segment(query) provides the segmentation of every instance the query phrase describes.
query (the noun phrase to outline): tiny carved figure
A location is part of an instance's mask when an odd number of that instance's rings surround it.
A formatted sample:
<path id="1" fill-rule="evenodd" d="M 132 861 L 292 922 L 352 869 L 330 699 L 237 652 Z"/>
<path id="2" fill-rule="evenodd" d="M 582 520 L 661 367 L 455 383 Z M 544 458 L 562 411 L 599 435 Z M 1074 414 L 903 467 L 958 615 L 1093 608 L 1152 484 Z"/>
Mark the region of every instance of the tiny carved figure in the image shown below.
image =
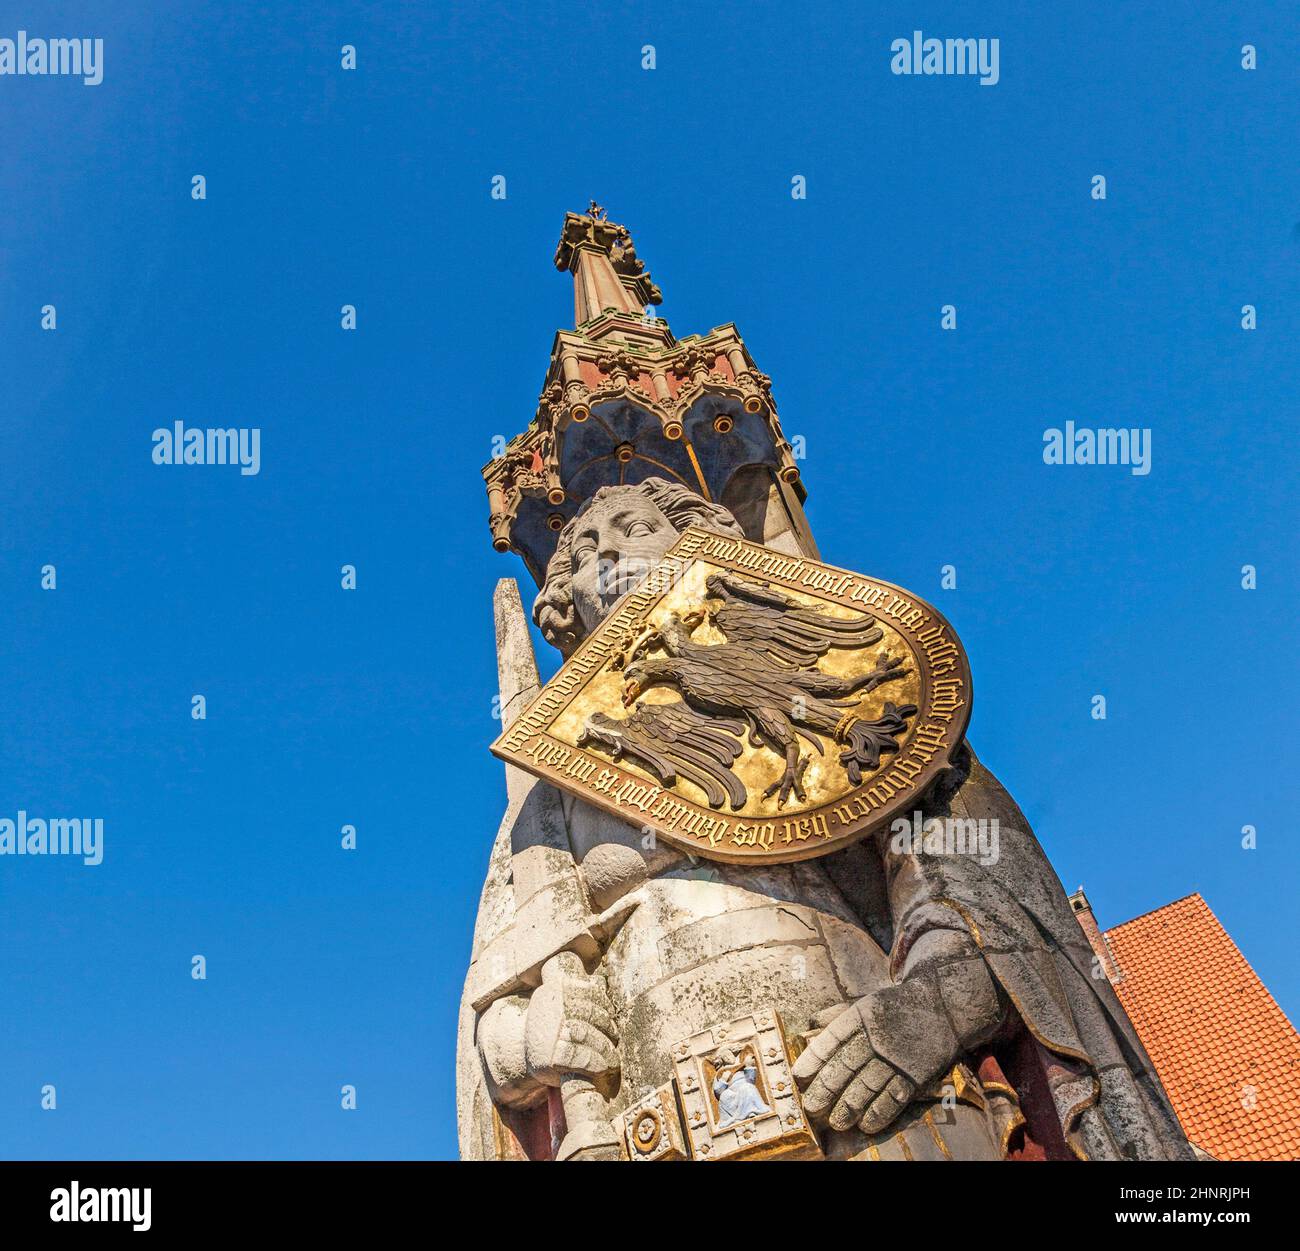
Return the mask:
<path id="1" fill-rule="evenodd" d="M 715 1075 L 712 1085 L 720 1113 L 718 1129 L 723 1130 L 756 1116 L 770 1113 L 771 1109 L 764 1101 L 756 1085 L 757 1069 L 751 1052 L 746 1051 L 742 1059 L 738 1059 L 733 1048 L 723 1047 L 714 1059 Z"/>

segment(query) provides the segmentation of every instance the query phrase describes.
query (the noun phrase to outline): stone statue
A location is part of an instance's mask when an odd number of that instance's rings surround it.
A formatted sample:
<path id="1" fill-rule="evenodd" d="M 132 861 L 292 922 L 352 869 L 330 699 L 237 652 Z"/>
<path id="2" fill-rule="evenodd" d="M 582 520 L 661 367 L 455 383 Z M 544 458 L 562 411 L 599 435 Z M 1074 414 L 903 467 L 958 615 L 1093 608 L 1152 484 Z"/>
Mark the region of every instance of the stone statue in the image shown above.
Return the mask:
<path id="1" fill-rule="evenodd" d="M 647 838 L 642 830 L 508 766 L 509 806 L 491 858 L 462 1011 L 457 1084 L 463 1157 L 659 1158 L 675 1149 L 654 1117 L 670 1119 L 675 1058 L 699 1036 L 724 1129 L 743 1153 L 749 1126 L 794 1101 L 816 1132 L 799 1141 L 829 1159 L 1190 1158 L 1189 1149 L 1146 1055 L 1074 917 L 1058 880 L 1016 803 L 964 745 L 925 796 L 922 816 L 996 822 L 997 855 L 977 857 L 895 839 L 887 828 L 818 858 L 762 865 L 707 862 Z M 563 526 L 533 611 L 544 636 L 568 657 L 625 593 L 635 588 L 689 525 L 736 537 L 743 531 L 734 512 L 662 477 L 597 489 Z M 497 618 L 503 722 L 516 716 L 540 685 L 516 590 L 512 581 L 498 591 Z M 769 727 L 772 750 L 789 751 L 780 803 L 797 798 L 803 764 L 796 732 L 827 733 L 839 688 L 824 686 L 810 696 L 832 702 L 797 725 Z M 784 1033 L 791 1046 L 791 1070 L 757 1064 L 751 1035 L 726 1029 L 735 1020 Z M 625 671 L 630 683 L 664 674 L 663 661 L 638 658 Z M 691 646 L 691 621 L 661 649 L 679 657 Z M 617 749 L 618 722 L 608 718 L 591 727 Z M 813 646 L 831 647 L 819 622 L 804 621 Z M 648 1122 L 628 1118 L 657 1099 Z M 882 657 L 878 680 L 895 676 Z"/>

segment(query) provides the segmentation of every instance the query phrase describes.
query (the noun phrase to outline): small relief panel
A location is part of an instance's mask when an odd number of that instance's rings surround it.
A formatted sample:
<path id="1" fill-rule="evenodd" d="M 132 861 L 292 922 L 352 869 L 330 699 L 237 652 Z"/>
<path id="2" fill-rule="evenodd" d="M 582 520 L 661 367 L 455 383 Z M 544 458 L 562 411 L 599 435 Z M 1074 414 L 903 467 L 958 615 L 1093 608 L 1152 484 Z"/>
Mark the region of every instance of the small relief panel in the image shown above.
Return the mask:
<path id="1" fill-rule="evenodd" d="M 814 1134 L 805 1117 L 791 1071 L 792 1058 L 776 1011 L 767 1009 L 703 1031 L 673 1048 L 674 1074 L 686 1122 L 686 1136 L 692 1158 L 702 1160 L 787 1157 L 818 1158 L 822 1156 Z"/>
<path id="2" fill-rule="evenodd" d="M 622 1116 L 622 1129 L 627 1156 L 632 1161 L 680 1160 L 687 1158 L 688 1154 L 671 1082 L 631 1106 Z"/>

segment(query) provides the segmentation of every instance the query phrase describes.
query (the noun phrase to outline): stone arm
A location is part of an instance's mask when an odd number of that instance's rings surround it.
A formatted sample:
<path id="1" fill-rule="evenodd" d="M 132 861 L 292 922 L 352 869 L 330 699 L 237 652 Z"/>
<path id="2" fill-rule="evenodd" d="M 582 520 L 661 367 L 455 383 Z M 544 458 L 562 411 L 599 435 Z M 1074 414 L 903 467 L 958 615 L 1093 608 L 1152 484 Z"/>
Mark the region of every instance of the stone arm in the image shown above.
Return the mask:
<path id="1" fill-rule="evenodd" d="M 891 984 L 848 1005 L 810 1044 L 794 1071 L 805 1088 L 804 1103 L 811 1116 L 824 1118 L 835 1131 L 857 1126 L 869 1135 L 880 1132 L 896 1118 L 912 1099 L 962 1059 L 1014 1024 L 1014 1009 L 977 943 L 978 923 L 969 910 L 947 896 L 948 877 L 966 866 L 946 864 L 942 853 L 927 854 L 922 847 L 896 840 L 888 828 L 876 837 L 892 925 Z M 949 810 L 951 794 L 968 782 L 966 770 L 957 768 L 926 801 L 925 817 Z"/>
<path id="2" fill-rule="evenodd" d="M 556 790 L 514 768 L 506 767 L 507 810 L 493 848 L 462 1004 L 458 1068 L 458 1097 L 464 1154 L 490 1154 L 481 1144 L 490 1125 L 491 1103 L 503 1108 L 533 1107 L 552 1088 L 559 1090 L 568 1131 L 559 1158 L 597 1157 L 617 1148 L 605 1106 L 605 1094 L 617 1081 L 620 1066 L 617 1032 L 599 964 L 602 951 L 637 901 L 626 899 L 598 914 L 573 856 L 566 817 Z M 507 727 L 540 686 L 516 583 L 502 579 L 495 594 L 501 721 Z"/>
<path id="3" fill-rule="evenodd" d="M 879 1132 L 952 1063 L 989 1044 L 1012 1043 L 1056 1118 L 1055 1129 L 1041 1122 L 1045 1142 L 1056 1135 L 1073 1155 L 1090 1159 L 1185 1159 L 1190 1151 L 1150 1062 L 1076 920 L 1059 881 L 1015 801 L 965 746 L 922 804 L 922 818 L 949 817 L 968 823 L 984 821 L 989 837 L 977 854 L 891 845 L 889 830 L 876 839 L 883 879 L 873 885 L 866 914 L 889 913 L 893 928 L 876 936 L 890 951 L 891 985 L 846 1007 L 810 1044 L 795 1066 L 795 1078 L 808 1087 L 807 1110 L 839 1127 L 858 1123 L 866 1132 Z"/>
<path id="4" fill-rule="evenodd" d="M 606 1097 L 618 1086 L 621 1067 L 618 1032 L 599 955 L 625 917 L 637 906 L 640 896 L 619 901 L 617 905 L 589 921 L 584 936 L 596 946 L 590 974 L 581 956 L 569 946 L 542 956 L 539 971 L 524 976 L 541 984 L 523 986 L 482 1003 L 475 1030 L 475 1044 L 491 1101 L 504 1108 L 533 1106 L 549 1087 L 559 1092 L 567 1131 L 555 1159 L 613 1159 L 620 1155 L 619 1140 L 610 1123 Z"/>

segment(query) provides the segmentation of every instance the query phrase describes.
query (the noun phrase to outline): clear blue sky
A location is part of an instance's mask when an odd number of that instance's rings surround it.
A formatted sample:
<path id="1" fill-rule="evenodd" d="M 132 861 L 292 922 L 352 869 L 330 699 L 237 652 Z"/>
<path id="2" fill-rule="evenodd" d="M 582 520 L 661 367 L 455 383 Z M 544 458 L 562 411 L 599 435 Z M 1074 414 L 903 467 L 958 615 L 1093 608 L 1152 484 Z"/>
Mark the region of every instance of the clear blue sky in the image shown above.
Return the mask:
<path id="1" fill-rule="evenodd" d="M 869 5 L 0 3 L 0 33 L 104 38 L 104 83 L 0 76 L 0 595 L 0 813 L 104 818 L 104 864 L 0 857 L 0 1155 L 50 1157 L 442 1157 L 454 1154 L 453 1027 L 478 894 L 504 795 L 493 737 L 492 584 L 523 565 L 491 551 L 479 466 L 532 415 L 554 329 L 572 321 L 571 281 L 550 266 L 563 213 L 595 196 L 632 229 L 679 337 L 734 320 L 774 386 L 786 432 L 805 436 L 809 515 L 827 560 L 901 583 L 940 605 L 965 639 L 976 679 L 972 743 L 1025 809 L 1069 890 L 1083 882 L 1107 926 L 1199 889 L 1294 1020 L 1300 1011 L 1294 915 L 1300 854 L 1283 798 L 1294 770 L 1300 171 L 1300 27 L 1289 5 Z M 174 422 L 261 427 L 262 472 L 154 466 L 151 431 Z M 1001 81 L 891 75 L 889 42 L 918 28 L 931 35 L 999 37 Z M 1153 472 L 1043 465 L 1042 432 L 1065 423 L 1151 427 Z M 942 304 L 958 306 L 958 331 L 939 331 Z M 357 1086 L 358 1111 L 339 1110 L 341 1084 Z M 1239 68 L 1244 42 L 1259 46 L 1259 69 Z M 342 304 L 358 307 L 357 332 L 339 329 Z M 357 71 L 338 68 L 343 43 L 358 47 Z M 357 826 L 359 850 L 340 850 L 342 824 Z M 342 564 L 357 566 L 358 590 L 340 590 Z M 39 1109 L 44 1084 L 58 1087 L 58 1111 Z M 1260 309 L 1254 333 L 1239 328 L 1244 303 Z M 207 695 L 207 721 L 190 719 L 192 694 Z M 1259 567 L 1257 591 L 1239 588 L 1245 563 Z M 1104 204 L 1088 195 L 1094 173 L 1109 179 Z M 42 565 L 57 565 L 58 590 L 40 589 Z M 57 306 L 57 331 L 40 330 L 42 305 Z M 1239 849 L 1244 824 L 1258 827 L 1258 850 Z"/>

